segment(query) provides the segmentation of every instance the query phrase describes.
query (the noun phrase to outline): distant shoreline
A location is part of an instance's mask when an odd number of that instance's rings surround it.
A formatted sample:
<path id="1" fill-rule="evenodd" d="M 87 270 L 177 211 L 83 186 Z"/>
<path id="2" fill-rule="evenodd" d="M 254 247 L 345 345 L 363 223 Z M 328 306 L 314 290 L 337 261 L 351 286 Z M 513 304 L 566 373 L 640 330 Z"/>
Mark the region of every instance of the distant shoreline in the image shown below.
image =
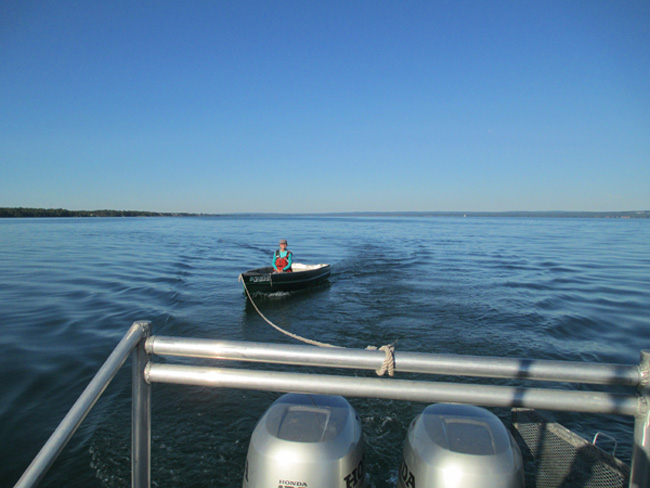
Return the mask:
<path id="1" fill-rule="evenodd" d="M 64 218 L 119 217 L 219 217 L 228 216 L 251 217 L 314 216 L 325 217 L 466 217 L 471 218 L 490 217 L 547 218 L 598 218 L 621 219 L 650 219 L 650 210 L 620 211 L 515 211 L 491 212 L 434 211 L 384 212 L 352 212 L 289 214 L 271 213 L 243 213 L 221 214 L 174 212 L 160 212 L 125 210 L 74 210 L 47 208 L 0 207 L 0 218 Z"/>
<path id="2" fill-rule="evenodd" d="M 54 218 L 87 217 L 155 217 L 190 216 L 197 216 L 202 214 L 182 213 L 166 213 L 145 211 L 123 210 L 110 210 L 106 209 L 98 210 L 71 210 L 59 208 L 28 208 L 20 207 L 4 208 L 0 207 L 0 218 Z"/>

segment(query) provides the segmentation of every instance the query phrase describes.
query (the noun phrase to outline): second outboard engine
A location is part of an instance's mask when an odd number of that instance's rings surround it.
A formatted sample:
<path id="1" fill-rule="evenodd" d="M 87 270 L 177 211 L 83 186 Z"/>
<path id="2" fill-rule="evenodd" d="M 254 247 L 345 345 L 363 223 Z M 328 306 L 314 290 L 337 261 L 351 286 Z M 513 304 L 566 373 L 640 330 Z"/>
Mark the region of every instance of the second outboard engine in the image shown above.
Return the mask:
<path id="1" fill-rule="evenodd" d="M 243 484 L 245 488 L 366 488 L 366 478 L 363 460 L 363 441 L 360 420 L 355 411 L 343 397 L 318 395 L 286 394 L 273 403 L 256 425 L 249 446 Z"/>
<path id="2" fill-rule="evenodd" d="M 482 408 L 467 405 L 435 404 L 428 407 L 414 419 L 410 426 L 403 450 L 403 458 L 398 477 L 398 488 L 520 488 L 524 487 L 524 474 L 521 453 L 516 443 L 501 421 L 492 413 Z"/>

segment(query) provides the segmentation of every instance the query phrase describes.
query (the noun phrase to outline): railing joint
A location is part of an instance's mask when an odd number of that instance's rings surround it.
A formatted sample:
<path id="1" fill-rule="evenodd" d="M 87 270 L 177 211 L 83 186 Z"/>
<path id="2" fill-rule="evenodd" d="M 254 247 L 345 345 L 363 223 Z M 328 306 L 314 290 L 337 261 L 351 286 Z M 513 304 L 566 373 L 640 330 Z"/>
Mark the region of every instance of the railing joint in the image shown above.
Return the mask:
<path id="1" fill-rule="evenodd" d="M 143 375 L 144 373 L 144 379 L 147 384 L 152 384 L 150 377 L 150 373 L 152 366 L 154 363 L 152 361 L 148 361 L 144 368 Z"/>

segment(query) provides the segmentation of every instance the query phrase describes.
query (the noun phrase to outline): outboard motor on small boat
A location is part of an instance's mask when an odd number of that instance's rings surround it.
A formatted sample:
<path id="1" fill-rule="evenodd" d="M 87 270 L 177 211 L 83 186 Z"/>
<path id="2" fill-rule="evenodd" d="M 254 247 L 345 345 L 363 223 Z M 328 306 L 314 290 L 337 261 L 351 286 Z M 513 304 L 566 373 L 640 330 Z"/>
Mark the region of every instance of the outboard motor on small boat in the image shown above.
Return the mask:
<path id="1" fill-rule="evenodd" d="M 403 460 L 399 470 L 398 481 L 398 488 L 475 488 L 524 488 L 524 473 L 521 453 L 515 441 L 499 418 L 485 409 L 473 406 L 445 404 L 435 404 L 428 407 L 411 422 L 403 450 Z"/>
<path id="2" fill-rule="evenodd" d="M 363 460 L 364 447 L 360 420 L 355 411 L 343 397 L 318 395 L 286 394 L 274 402 L 257 423 L 250 441 L 243 483 L 243 488 L 366 488 L 366 477 Z"/>

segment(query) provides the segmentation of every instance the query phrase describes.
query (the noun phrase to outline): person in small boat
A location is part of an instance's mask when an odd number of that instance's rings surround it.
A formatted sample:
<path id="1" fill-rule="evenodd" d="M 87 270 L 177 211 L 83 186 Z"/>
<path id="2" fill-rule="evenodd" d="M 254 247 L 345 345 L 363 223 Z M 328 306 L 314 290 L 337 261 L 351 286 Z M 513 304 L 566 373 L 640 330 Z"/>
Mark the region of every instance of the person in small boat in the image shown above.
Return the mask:
<path id="1" fill-rule="evenodd" d="M 273 267 L 275 272 L 292 272 L 292 252 L 287 249 L 287 239 L 281 239 L 279 243 L 280 249 L 276 250 L 274 254 L 273 261 Z"/>

